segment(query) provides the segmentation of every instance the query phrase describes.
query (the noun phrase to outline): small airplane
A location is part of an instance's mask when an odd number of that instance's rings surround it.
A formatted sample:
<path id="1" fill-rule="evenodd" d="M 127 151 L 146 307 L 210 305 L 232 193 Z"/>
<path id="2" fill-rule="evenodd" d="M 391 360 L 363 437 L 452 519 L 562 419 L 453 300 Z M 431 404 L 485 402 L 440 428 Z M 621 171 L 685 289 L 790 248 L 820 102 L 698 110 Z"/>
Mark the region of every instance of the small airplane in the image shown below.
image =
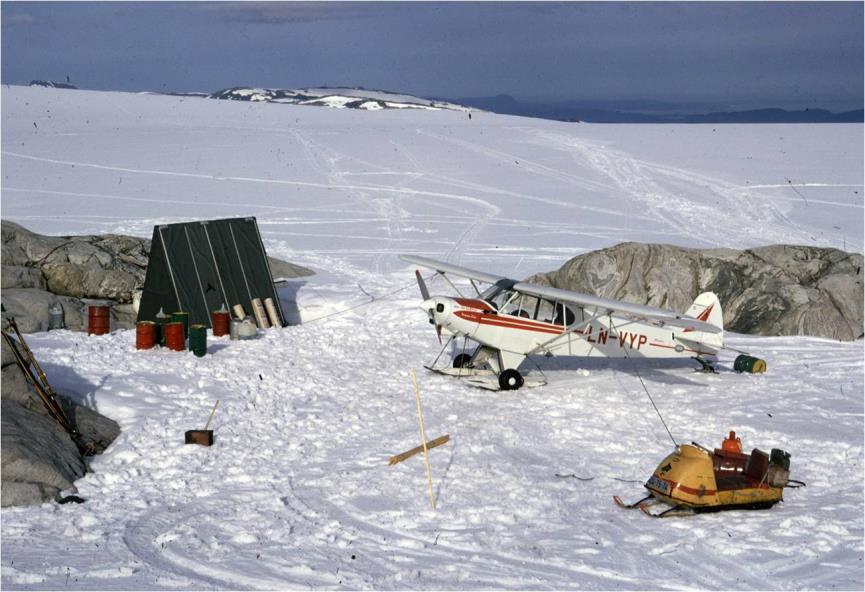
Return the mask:
<path id="1" fill-rule="evenodd" d="M 440 342 L 442 333 L 471 340 L 479 344 L 471 354 L 466 351 L 456 356 L 448 368 L 427 367 L 441 373 L 470 378 L 475 385 L 498 390 L 514 390 L 524 386 L 538 386 L 544 382 L 527 383 L 518 368 L 527 357 L 535 354 L 623 358 L 694 358 L 711 372 L 711 361 L 723 347 L 723 318 L 721 305 L 716 295 L 710 291 L 700 294 L 684 314 L 662 309 L 563 290 L 502 277 L 419 256 L 401 254 L 399 259 L 433 270 L 446 279 L 455 290 L 460 292 L 445 274 L 468 278 L 476 293 L 476 298 L 431 296 L 419 271 L 416 275 L 423 301 L 421 307 L 435 326 Z M 483 292 L 476 282 L 490 285 Z"/>

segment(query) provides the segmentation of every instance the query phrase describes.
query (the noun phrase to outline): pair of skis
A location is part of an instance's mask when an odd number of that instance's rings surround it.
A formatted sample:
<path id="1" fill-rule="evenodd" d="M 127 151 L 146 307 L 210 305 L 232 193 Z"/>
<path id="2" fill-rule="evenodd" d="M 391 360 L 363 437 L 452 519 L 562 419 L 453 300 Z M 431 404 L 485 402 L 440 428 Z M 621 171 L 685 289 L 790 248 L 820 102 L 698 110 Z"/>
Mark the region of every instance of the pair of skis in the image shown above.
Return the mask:
<path id="1" fill-rule="evenodd" d="M 658 513 L 653 513 L 650 508 L 659 503 L 659 500 L 651 494 L 633 503 L 626 503 L 618 496 L 613 496 L 614 503 L 624 509 L 638 509 L 648 516 L 655 518 L 690 515 L 694 513 L 692 509 L 682 505 L 678 505 L 670 507 Z"/>
<path id="2" fill-rule="evenodd" d="M 48 382 L 47 377 L 21 334 L 14 317 L 8 317 L 8 322 L 15 334 L 15 338 L 4 330 L 2 334 L 27 382 L 34 390 L 44 405 L 49 415 L 67 432 L 82 454 L 86 456 L 93 453 L 91 445 L 84 441 L 83 437 L 65 413 L 57 397 L 56 393 Z"/>

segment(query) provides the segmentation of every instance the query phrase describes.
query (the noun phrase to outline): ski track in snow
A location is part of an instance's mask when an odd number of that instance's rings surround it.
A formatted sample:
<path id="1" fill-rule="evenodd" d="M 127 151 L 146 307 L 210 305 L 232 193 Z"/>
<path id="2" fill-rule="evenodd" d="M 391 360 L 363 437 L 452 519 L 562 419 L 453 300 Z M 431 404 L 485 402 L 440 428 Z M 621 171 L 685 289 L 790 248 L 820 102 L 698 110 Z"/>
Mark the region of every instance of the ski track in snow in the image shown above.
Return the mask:
<path id="1" fill-rule="evenodd" d="M 269 253 L 314 268 L 319 275 L 291 282 L 282 299 L 297 298 L 296 326 L 263 332 L 251 343 L 210 338 L 208 356 L 134 350 L 134 330 L 98 337 L 63 331 L 34 335 L 28 339 L 54 386 L 120 422 L 123 433 L 76 484 L 86 503 L 3 509 L 0 581 L 4 589 L 684 589 L 861 589 L 863 584 L 863 342 L 730 336 L 730 345 L 768 359 L 769 371 L 761 376 L 730 372 L 734 353 L 724 353 L 721 375 L 695 374 L 690 363 L 532 358 L 549 380 L 547 387 L 495 394 L 419 369 L 427 435 L 451 434 L 451 442 L 430 452 L 437 511 L 429 510 L 424 467 L 420 456 L 388 468 L 388 457 L 418 444 L 413 393 L 406 369 L 430 362 L 440 349 L 418 303 L 412 270 L 394 256 L 402 251 L 423 254 L 494 272 L 527 274 L 552 269 L 584 250 L 630 240 L 741 247 L 778 241 L 841 246 L 830 234 L 834 224 L 844 226 L 850 248 L 862 250 L 861 223 L 832 216 L 862 210 L 861 187 L 832 167 L 792 186 L 822 193 L 808 202 L 827 206 L 808 226 L 794 213 L 798 205 L 770 175 L 747 184 L 718 161 L 691 171 L 662 152 L 648 158 L 604 139 L 604 126 L 581 126 L 479 114 L 469 123 L 462 114 L 346 113 L 302 107 L 199 102 L 133 95 L 6 88 L 3 105 L 3 216 L 51 233 L 113 231 L 149 236 L 153 224 L 208 217 L 256 215 Z M 733 428 L 748 446 L 791 451 L 792 477 L 807 482 L 772 510 L 656 520 L 615 507 L 610 497 L 642 498 L 642 483 L 673 446 L 639 384 L 639 372 L 678 441 L 716 445 Z M 202 426 L 217 398 L 214 447 L 185 446 L 182 433 Z M 445 282 L 430 277 L 431 291 L 451 291 Z M 641 127 L 650 138 L 665 127 Z M 48 105 L 55 117 L 39 119 Z"/>
<path id="2" fill-rule="evenodd" d="M 800 230 L 771 202 L 754 195 L 749 190 L 684 170 L 635 159 L 625 152 L 571 137 L 557 134 L 543 133 L 535 140 L 540 143 L 557 143 L 574 152 L 575 159 L 586 161 L 594 168 L 602 172 L 637 202 L 645 204 L 645 210 L 656 214 L 659 225 L 671 227 L 675 233 L 690 237 L 695 244 L 706 243 L 713 246 L 724 246 L 728 243 L 727 229 L 745 226 L 765 230 L 764 239 L 770 243 L 790 241 L 800 243 L 808 238 L 808 233 Z M 708 192 L 710 200 L 699 205 L 694 203 L 693 192 Z M 775 231 L 773 226 L 785 229 L 780 232 Z M 755 203 L 762 203 L 765 207 L 754 207 Z"/>
<path id="3" fill-rule="evenodd" d="M 657 521 L 614 507 L 611 495 L 637 498 L 643 481 L 670 446 L 631 370 L 620 363 L 539 359 L 551 382 L 547 387 L 505 395 L 475 389 L 438 375 L 420 374 L 428 434 L 450 433 L 453 441 L 431 453 L 438 509 L 434 514 L 426 506 L 424 468 L 417 458 L 389 468 L 386 457 L 416 442 L 412 394 L 402 361 L 431 355 L 427 332 L 412 316 L 413 299 L 372 303 L 364 313 L 268 333 L 248 344 L 213 339 L 206 359 L 160 351 L 134 352 L 132 330 L 94 338 L 60 331 L 33 337 L 34 347 L 57 388 L 93 398 L 102 411 L 121 420 L 125 433 L 77 485 L 86 505 L 46 506 L 34 510 L 4 510 L 4 557 L 14 557 L 15 572 L 4 571 L 5 585 L 50 588 L 65 584 L 64 560 L 74 565 L 92 561 L 90 571 L 76 569 L 70 588 L 99 588 L 100 577 L 111 577 L 118 587 L 280 588 L 284 587 L 401 589 L 516 588 L 535 587 L 644 588 L 645 556 L 667 587 L 768 587 L 821 587 L 816 562 L 839 561 L 842 566 L 861 555 L 862 519 L 854 512 L 862 478 L 862 446 L 853 443 L 862 428 L 861 344 L 837 344 L 823 340 L 734 338 L 732 347 L 764 350 L 772 369 L 764 376 L 694 374 L 689 365 L 644 363 L 641 372 L 678 437 L 710 443 L 733 424 L 748 445 L 793 449 L 793 474 L 809 487 L 787 491 L 784 503 L 768 512 L 741 512 Z M 222 402 L 213 425 L 218 442 L 210 449 L 181 445 L 183 432 L 203 422 L 215 398 Z M 26 557 L 46 557 L 58 540 L 63 540 L 63 560 L 53 574 L 31 564 Z M 826 385 L 805 397 L 796 393 L 807 388 L 793 369 L 812 364 Z M 389 330 L 410 335 L 408 350 L 400 343 L 378 344 L 373 330 L 391 320 Z M 611 441 L 610 426 L 639 418 Z M 785 419 L 791 399 L 800 401 L 801 411 Z M 35 519 L 40 526 L 35 540 L 26 525 Z M 486 415 L 493 404 L 499 421 L 491 425 Z M 555 478 L 556 474 L 575 474 L 590 481 Z M 284 361 L 273 366 L 268 354 Z M 742 392 L 731 400 L 730 387 Z"/>

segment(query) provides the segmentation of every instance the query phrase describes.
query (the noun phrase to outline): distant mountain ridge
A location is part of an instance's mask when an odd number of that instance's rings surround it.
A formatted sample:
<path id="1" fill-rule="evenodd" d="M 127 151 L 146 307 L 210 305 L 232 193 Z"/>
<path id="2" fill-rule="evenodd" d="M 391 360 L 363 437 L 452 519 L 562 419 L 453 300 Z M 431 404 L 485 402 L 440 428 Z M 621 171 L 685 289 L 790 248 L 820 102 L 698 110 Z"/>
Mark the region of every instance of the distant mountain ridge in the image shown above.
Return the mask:
<path id="1" fill-rule="evenodd" d="M 52 81 L 36 80 L 35 79 L 30 82 L 30 86 L 39 86 L 51 88 L 72 89 L 77 89 L 77 87 L 72 84 Z"/>
<path id="2" fill-rule="evenodd" d="M 569 101 L 549 103 L 522 102 L 509 95 L 460 98 L 452 101 L 465 105 L 497 113 L 564 121 L 579 121 L 597 123 L 862 123 L 865 118 L 865 112 L 861 109 L 837 113 L 822 109 L 809 109 L 794 111 L 777 108 L 769 108 L 735 111 L 723 111 L 720 105 L 707 105 L 707 112 L 695 112 L 694 107 L 678 104 L 669 104 L 647 101 Z"/>
<path id="3" fill-rule="evenodd" d="M 429 99 L 386 91 L 360 88 L 331 88 L 327 87 L 296 89 L 276 89 L 245 87 L 230 87 L 205 96 L 211 99 L 260 102 L 368 110 L 403 109 L 445 110 L 467 111 L 471 109 L 448 101 Z"/>
<path id="4" fill-rule="evenodd" d="M 145 91 L 140 94 L 153 94 L 211 99 L 274 103 L 339 108 L 357 109 L 370 111 L 396 109 L 447 110 L 465 112 L 478 110 L 445 100 L 432 99 L 382 90 L 372 90 L 361 87 L 322 87 L 295 89 L 278 89 L 255 87 L 236 86 L 209 93 L 205 92 Z M 70 84 L 50 81 L 32 80 L 29 86 L 38 86 L 50 88 L 78 89 Z"/>
<path id="5" fill-rule="evenodd" d="M 423 97 L 382 90 L 372 90 L 361 87 L 318 87 L 295 89 L 282 89 L 236 86 L 212 92 L 148 92 L 144 93 L 238 101 L 261 102 L 366 110 L 370 111 L 396 109 L 450 110 L 466 112 L 478 111 L 570 122 L 611 123 L 700 123 L 704 124 L 747 123 L 865 123 L 865 111 L 859 109 L 837 113 L 819 108 L 794 111 L 771 107 L 747 110 L 729 111 L 721 104 L 703 104 L 698 106 L 658 101 L 626 100 L 595 101 L 580 100 L 545 103 L 541 102 L 522 102 L 507 94 L 453 99 L 438 97 Z M 67 89 L 77 89 L 72 84 L 34 79 L 29 85 Z"/>

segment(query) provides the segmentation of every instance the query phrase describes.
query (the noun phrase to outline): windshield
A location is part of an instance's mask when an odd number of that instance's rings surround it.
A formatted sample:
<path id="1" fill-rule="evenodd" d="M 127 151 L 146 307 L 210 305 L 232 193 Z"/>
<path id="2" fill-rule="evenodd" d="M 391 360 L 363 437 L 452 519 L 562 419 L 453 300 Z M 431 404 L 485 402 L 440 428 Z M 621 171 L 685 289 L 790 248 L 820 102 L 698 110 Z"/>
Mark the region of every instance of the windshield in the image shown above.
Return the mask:
<path id="1" fill-rule="evenodd" d="M 569 326 L 575 323 L 577 318 L 572 309 L 564 303 L 559 301 L 554 301 L 520 293 L 513 290 L 502 290 L 493 295 L 492 302 L 500 314 L 506 314 L 561 326 Z"/>

